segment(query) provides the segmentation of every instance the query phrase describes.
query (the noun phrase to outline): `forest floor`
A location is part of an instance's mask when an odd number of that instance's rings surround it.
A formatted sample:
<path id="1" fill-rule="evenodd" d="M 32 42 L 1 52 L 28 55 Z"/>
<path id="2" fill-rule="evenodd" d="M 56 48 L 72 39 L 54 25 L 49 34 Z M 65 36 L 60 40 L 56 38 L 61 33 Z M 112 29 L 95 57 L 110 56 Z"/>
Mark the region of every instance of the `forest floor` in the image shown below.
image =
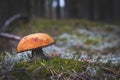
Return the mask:
<path id="1" fill-rule="evenodd" d="M 34 33 L 41 32 L 46 33 L 52 36 L 53 36 L 56 41 L 57 42 L 53 45 L 46 47 L 42 48 L 47 54 L 58 53 L 62 55 L 58 57 L 48 61 L 40 59 L 33 61 L 28 62 L 29 58 L 28 57 L 31 52 L 22 52 L 24 53 L 19 55 L 15 53 L 17 52 L 11 52 L 15 54 L 10 54 L 9 52 L 5 52 L 1 53 L 0 62 L 0 80 L 11 80 L 9 79 L 16 80 L 120 80 L 120 34 L 119 36 L 120 31 L 120 27 L 118 26 L 104 23 L 88 21 L 86 20 L 58 20 L 40 19 L 36 19 L 24 24 L 20 23 L 14 24 L 7 29 L 9 33 L 18 35 L 22 37 L 29 34 Z M 18 44 L 13 42 L 11 43 L 16 46 Z M 12 46 L 10 47 L 14 48 L 16 47 Z"/>

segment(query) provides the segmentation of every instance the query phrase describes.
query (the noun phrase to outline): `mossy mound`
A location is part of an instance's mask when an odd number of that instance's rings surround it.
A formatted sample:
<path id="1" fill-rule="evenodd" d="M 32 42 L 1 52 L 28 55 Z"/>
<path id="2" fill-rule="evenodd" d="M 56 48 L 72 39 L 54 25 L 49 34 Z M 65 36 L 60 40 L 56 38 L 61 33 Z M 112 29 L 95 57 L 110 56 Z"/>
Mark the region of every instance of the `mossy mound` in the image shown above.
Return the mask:
<path id="1" fill-rule="evenodd" d="M 35 61 L 29 62 L 25 62 L 15 63 L 14 68 L 12 70 L 8 71 L 5 72 L 0 74 L 3 77 L 0 79 L 4 80 L 8 80 L 9 78 L 7 77 L 11 77 L 11 79 L 18 80 L 54 80 L 52 79 L 57 80 L 62 80 L 66 79 L 71 80 L 86 80 L 90 79 L 91 80 L 91 79 L 96 80 L 101 80 L 105 79 L 110 80 L 114 80 L 112 79 L 118 80 L 120 79 L 119 70 L 120 72 L 119 68 L 120 66 L 118 65 L 114 65 L 111 63 L 107 63 L 103 64 L 99 63 L 91 63 L 87 61 L 80 61 L 72 59 L 65 59 L 59 58 L 55 58 L 53 59 L 48 61 L 40 59 L 39 59 Z M 4 74 L 4 78 L 3 76 Z"/>

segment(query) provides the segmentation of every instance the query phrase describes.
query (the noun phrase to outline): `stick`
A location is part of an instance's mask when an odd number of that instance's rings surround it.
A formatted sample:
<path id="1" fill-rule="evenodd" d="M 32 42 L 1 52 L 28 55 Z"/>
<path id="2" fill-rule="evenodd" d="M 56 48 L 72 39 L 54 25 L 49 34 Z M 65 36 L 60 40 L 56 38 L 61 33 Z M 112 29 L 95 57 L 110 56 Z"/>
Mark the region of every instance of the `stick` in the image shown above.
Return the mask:
<path id="1" fill-rule="evenodd" d="M 18 41 L 22 38 L 19 36 L 7 33 L 1 32 L 0 33 L 0 37 L 8 38 L 9 39 L 14 40 L 18 40 Z"/>

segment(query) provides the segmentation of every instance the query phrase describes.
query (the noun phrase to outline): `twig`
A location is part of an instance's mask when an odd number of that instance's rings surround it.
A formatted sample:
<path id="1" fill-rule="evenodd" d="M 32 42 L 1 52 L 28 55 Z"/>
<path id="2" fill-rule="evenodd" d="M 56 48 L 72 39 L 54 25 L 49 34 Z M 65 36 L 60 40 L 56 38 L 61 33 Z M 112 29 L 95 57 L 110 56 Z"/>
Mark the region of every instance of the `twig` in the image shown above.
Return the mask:
<path id="1" fill-rule="evenodd" d="M 58 80 L 60 80 L 61 76 L 62 78 L 63 73 L 62 71 L 58 76 Z"/>
<path id="2" fill-rule="evenodd" d="M 37 68 L 33 71 L 32 70 L 32 74 L 35 74 L 36 73 L 44 67 L 42 66 Z"/>
<path id="3" fill-rule="evenodd" d="M 104 67 L 100 67 L 103 69 L 112 73 L 116 75 L 119 75 L 120 76 L 119 72 L 109 68 Z"/>
<path id="4" fill-rule="evenodd" d="M 0 37 L 2 37 L 14 40 L 18 40 L 18 41 L 22 38 L 19 36 L 7 33 L 1 32 L 0 33 Z"/>

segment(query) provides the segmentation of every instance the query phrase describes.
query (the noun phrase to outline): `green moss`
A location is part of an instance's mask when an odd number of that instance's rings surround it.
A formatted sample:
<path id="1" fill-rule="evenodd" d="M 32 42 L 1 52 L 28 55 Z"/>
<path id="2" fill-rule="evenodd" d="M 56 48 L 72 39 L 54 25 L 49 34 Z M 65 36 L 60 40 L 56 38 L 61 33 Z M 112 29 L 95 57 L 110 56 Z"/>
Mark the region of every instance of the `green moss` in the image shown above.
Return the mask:
<path id="1" fill-rule="evenodd" d="M 83 65 L 87 63 L 85 62 L 86 63 L 82 62 L 72 59 L 68 59 L 56 58 L 52 59 L 54 60 L 46 61 L 44 59 L 44 61 L 40 59 L 36 61 L 30 62 L 26 62 L 16 63 L 15 67 L 16 65 L 17 69 L 19 67 L 23 67 L 27 68 L 30 67 L 29 70 L 33 70 L 38 67 L 43 65 L 43 64 L 47 66 L 48 67 L 52 67 L 57 70 L 60 70 L 61 72 L 62 68 L 60 67 L 64 67 L 64 69 L 62 70 L 72 69 L 72 68 L 76 70 L 78 69 L 79 72 L 78 66 L 79 68 L 82 64 Z M 75 65 L 72 65 L 73 64 Z"/>
<path id="2" fill-rule="evenodd" d="M 85 40 L 85 44 L 90 44 L 95 45 L 100 43 L 101 42 L 99 38 L 89 38 Z"/>
<path id="3" fill-rule="evenodd" d="M 78 72 L 82 72 L 83 71 L 82 66 L 86 65 L 87 63 L 88 62 L 83 62 L 74 60 L 72 59 L 67 59 L 55 58 L 52 60 L 48 61 L 44 61 L 40 59 L 36 61 L 30 62 L 16 63 L 15 66 L 17 68 L 24 68 L 28 70 L 28 72 L 35 76 L 39 78 L 43 78 L 48 77 L 51 75 L 51 70 L 54 71 L 59 74 L 62 72 L 70 71 L 74 70 Z M 39 69 L 40 68 L 42 69 Z"/>
<path id="4" fill-rule="evenodd" d="M 6 53 L 5 52 L 1 52 L 0 55 L 0 61 L 3 61 L 5 59 Z"/>
<path id="5" fill-rule="evenodd" d="M 81 73 L 85 73 L 84 76 L 88 76 L 90 75 L 92 79 L 96 79 L 99 78 L 104 79 L 104 76 L 106 73 L 107 77 L 105 78 L 109 79 L 113 79 L 116 75 L 116 78 L 118 78 L 118 73 L 115 73 L 119 70 L 119 66 L 118 65 L 114 65 L 110 63 L 103 64 L 101 63 L 91 63 L 84 61 L 80 61 L 72 59 L 65 59 L 59 58 L 55 58 L 53 59 L 48 61 L 44 61 L 40 59 L 37 61 L 30 62 L 17 63 L 15 64 L 15 68 L 22 68 L 24 67 L 30 74 L 35 79 L 47 79 L 51 76 L 54 76 L 54 80 L 56 75 L 57 76 L 61 74 L 61 73 L 64 74 L 62 77 L 69 77 L 71 74 L 76 73 L 76 75 Z M 114 75 L 112 77 L 108 76 L 110 75 Z M 95 70 L 98 72 L 94 73 L 94 71 Z M 86 74 L 85 71 L 88 70 L 88 71 Z M 26 75 L 23 75 L 23 77 L 25 76 L 26 78 Z M 90 73 L 89 70 L 92 70 Z M 75 75 L 72 76 L 75 77 Z M 89 67 L 90 69 L 87 68 Z M 91 73 L 93 72 L 94 74 Z M 72 77 L 71 78 L 72 80 Z"/>
<path id="6" fill-rule="evenodd" d="M 84 28 L 82 27 L 89 29 L 93 29 L 94 31 L 94 28 L 98 27 L 103 29 L 107 31 L 109 31 L 113 30 L 113 27 L 107 24 L 102 23 L 98 22 L 94 22 L 86 20 L 76 20 L 78 19 L 74 20 L 69 19 L 65 20 L 57 20 L 45 19 L 41 19 L 37 18 L 39 19 L 32 19 L 29 23 L 25 24 L 21 24 L 15 23 L 17 24 L 10 26 L 12 27 L 9 27 L 8 31 L 11 33 L 16 34 L 22 36 L 26 35 L 31 33 L 40 32 L 48 33 L 55 36 L 60 34 L 64 32 L 69 32 L 71 33 L 72 31 L 81 27 Z M 101 30 L 100 28 L 99 30 Z"/>
<path id="7" fill-rule="evenodd" d="M 106 63 L 100 63 L 98 62 L 92 63 L 85 61 L 80 61 L 73 59 L 56 58 L 52 59 L 47 61 L 40 58 L 39 59 L 29 62 L 16 62 L 14 66 L 10 71 L 8 70 L 5 71 L 9 74 L 5 74 L 4 78 L 3 76 L 2 79 L 3 80 L 8 80 L 8 77 L 6 76 L 12 76 L 12 79 L 14 80 L 18 79 L 19 80 L 33 80 L 33 79 L 37 80 L 41 79 L 39 80 L 47 80 L 51 78 L 49 77 L 53 77 L 53 79 L 57 80 L 60 75 L 61 80 L 63 80 L 65 78 L 69 78 L 74 80 L 74 79 L 78 78 L 79 80 L 82 79 L 78 76 L 80 76 L 84 79 L 89 76 L 92 79 L 99 79 L 97 78 L 105 79 L 105 78 L 110 80 L 116 78 L 114 79 L 119 80 L 119 72 L 120 68 L 119 70 L 120 65 L 118 64 L 116 65 L 110 62 Z M 1 71 L 0 74 L 3 74 Z M 7 65 L 9 65 L 8 63 Z"/>
<path id="8" fill-rule="evenodd" d="M 52 35 L 56 35 L 61 33 L 64 32 L 68 32 L 72 30 L 72 27 L 63 21 L 61 20 L 54 20 L 40 19 L 34 19 L 36 20 L 31 20 L 28 24 L 22 25 L 16 26 L 18 27 L 13 27 L 9 29 L 10 32 L 15 33 L 19 35 L 22 35 L 20 34 L 24 35 L 37 32 L 43 32 L 48 33 Z"/>

